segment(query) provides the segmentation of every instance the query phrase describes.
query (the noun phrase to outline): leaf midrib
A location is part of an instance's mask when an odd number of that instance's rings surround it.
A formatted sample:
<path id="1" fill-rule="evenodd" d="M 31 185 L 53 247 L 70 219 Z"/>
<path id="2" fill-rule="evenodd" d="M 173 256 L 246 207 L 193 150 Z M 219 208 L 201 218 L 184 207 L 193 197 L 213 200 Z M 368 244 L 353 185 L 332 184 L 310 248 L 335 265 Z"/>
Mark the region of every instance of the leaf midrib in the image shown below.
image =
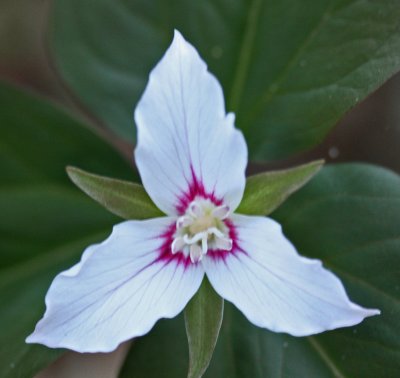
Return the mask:
<path id="1" fill-rule="evenodd" d="M 260 12 L 260 9 L 263 4 L 263 0 L 253 0 L 249 8 L 249 9 L 246 21 L 246 28 L 239 51 L 238 61 L 234 75 L 233 82 L 229 96 L 229 109 L 237 113 L 246 78 L 249 70 L 250 60 L 255 40 Z"/>
<path id="2" fill-rule="evenodd" d="M 276 75 L 276 79 L 271 82 L 266 89 L 260 96 L 258 101 L 255 102 L 253 107 L 249 110 L 247 118 L 251 121 L 260 110 L 266 106 L 272 99 L 274 95 L 280 88 L 281 83 L 285 80 L 291 69 L 298 60 L 318 32 L 323 26 L 328 19 L 331 12 L 336 1 L 332 1 L 328 6 L 321 16 L 318 22 L 311 30 L 306 36 L 303 41 L 295 51 L 292 56 L 287 62 L 278 75 Z"/>
<path id="3" fill-rule="evenodd" d="M 339 378 L 344 378 L 346 377 L 340 370 L 336 364 L 330 357 L 316 339 L 316 338 L 312 336 L 308 336 L 307 340 L 320 357 L 322 360 L 332 373 L 334 377 Z"/>

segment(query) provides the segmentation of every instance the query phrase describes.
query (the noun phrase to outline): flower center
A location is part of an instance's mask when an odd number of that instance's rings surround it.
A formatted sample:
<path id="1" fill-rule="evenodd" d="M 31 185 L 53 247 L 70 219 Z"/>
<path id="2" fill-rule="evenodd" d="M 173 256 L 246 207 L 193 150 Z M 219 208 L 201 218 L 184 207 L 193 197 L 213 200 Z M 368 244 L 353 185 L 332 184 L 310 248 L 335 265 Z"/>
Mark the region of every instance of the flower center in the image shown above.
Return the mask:
<path id="1" fill-rule="evenodd" d="M 193 263 L 200 261 L 209 249 L 218 250 L 226 250 L 228 251 L 232 249 L 232 241 L 229 235 L 229 230 L 223 221 L 228 217 L 230 208 L 226 205 L 216 206 L 213 202 L 207 199 L 198 198 L 190 203 L 184 215 L 178 218 L 176 225 L 176 230 L 171 247 L 172 253 L 183 252 L 186 256 L 189 255 Z"/>

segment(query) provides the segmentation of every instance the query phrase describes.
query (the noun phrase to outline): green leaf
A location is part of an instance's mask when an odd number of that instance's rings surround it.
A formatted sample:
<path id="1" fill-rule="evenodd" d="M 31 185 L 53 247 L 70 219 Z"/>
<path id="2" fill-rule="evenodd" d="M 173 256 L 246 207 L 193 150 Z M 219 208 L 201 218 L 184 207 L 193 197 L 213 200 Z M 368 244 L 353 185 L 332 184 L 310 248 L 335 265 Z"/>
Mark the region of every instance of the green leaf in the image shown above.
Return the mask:
<path id="1" fill-rule="evenodd" d="M 305 377 L 361 377 L 365 378 L 386 377 L 396 377 L 400 369 L 400 278 L 400 235 L 398 226 L 400 222 L 400 177 L 385 169 L 359 164 L 346 164 L 326 167 L 310 183 L 295 194 L 273 215 L 282 224 L 284 232 L 297 248 L 301 254 L 322 260 L 325 266 L 335 272 L 342 280 L 351 299 L 366 307 L 381 309 L 382 314 L 368 319 L 354 327 L 340 329 L 309 337 L 297 338 L 282 334 L 273 333 L 253 325 L 229 303 L 225 303 L 224 320 L 212 360 L 204 378 L 235 377 L 246 378 Z M 139 340 L 127 358 L 122 377 L 159 377 L 184 377 L 186 364 L 187 347 L 180 318 L 159 323 L 150 335 Z M 161 348 L 154 354 L 150 348 L 155 345 L 169 347 Z"/>
<path id="2" fill-rule="evenodd" d="M 1 253 L 0 274 L 0 376 L 9 378 L 16 377 L 30 377 L 57 357 L 62 351 L 49 349 L 42 346 L 26 344 L 24 340 L 32 331 L 44 312 L 44 297 L 53 277 L 58 273 L 78 261 L 82 252 L 88 245 L 102 240 L 111 230 L 112 225 L 119 220 L 75 189 L 65 173 L 65 167 L 69 162 L 108 174 L 112 172 L 122 177 L 133 176 L 127 164 L 106 144 L 62 111 L 40 99 L 33 97 L 0 83 L 0 168 L 1 172 L 0 191 L 0 249 Z"/>
<path id="3" fill-rule="evenodd" d="M 203 282 L 199 290 L 186 307 L 185 312 L 185 322 L 189 348 L 189 365 L 188 378 L 198 378 L 202 377 L 210 362 L 217 341 L 223 318 L 224 305 L 224 301 L 213 289 L 207 278 L 204 278 Z"/>
<path id="4" fill-rule="evenodd" d="M 284 170 L 267 172 L 252 176 L 247 179 L 243 198 L 237 212 L 242 214 L 257 215 L 267 215 L 271 213 L 293 193 L 299 189 L 309 181 L 321 168 L 325 161 L 319 160 L 293 168 Z"/>
<path id="5" fill-rule="evenodd" d="M 72 181 L 84 192 L 111 212 L 125 219 L 148 219 L 164 215 L 154 204 L 141 185 L 134 183 L 93 174 L 74 167 L 67 167 L 67 172 Z"/>
<path id="6" fill-rule="evenodd" d="M 119 375 L 119 378 L 161 378 L 185 378 L 187 375 L 188 357 L 188 345 L 183 316 L 180 315 L 172 319 L 162 319 L 156 323 L 153 329 L 146 336 L 135 339 Z"/>
<path id="7" fill-rule="evenodd" d="M 249 145 L 252 158 L 280 158 L 316 145 L 349 109 L 361 101 L 400 69 L 400 8 L 397 0 L 372 0 L 368 1 L 348 0 L 260 0 L 244 1 L 208 0 L 204 1 L 176 0 L 157 1 L 135 0 L 118 1 L 110 0 L 58 0 L 55 4 L 51 26 L 51 42 L 57 65 L 62 76 L 84 104 L 110 128 L 128 140 L 133 140 L 132 111 L 147 82 L 149 72 L 160 58 L 171 41 L 174 27 L 178 29 L 196 47 L 224 88 L 228 110 L 236 112 L 238 125 L 244 132 Z"/>

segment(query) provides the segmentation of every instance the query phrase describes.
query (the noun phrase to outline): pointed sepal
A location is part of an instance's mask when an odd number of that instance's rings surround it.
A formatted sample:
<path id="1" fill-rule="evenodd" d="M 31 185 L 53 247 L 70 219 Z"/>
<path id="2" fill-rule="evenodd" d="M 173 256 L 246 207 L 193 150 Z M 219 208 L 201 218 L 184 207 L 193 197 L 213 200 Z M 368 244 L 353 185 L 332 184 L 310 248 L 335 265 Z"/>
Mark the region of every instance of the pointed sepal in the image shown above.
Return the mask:
<path id="1" fill-rule="evenodd" d="M 207 278 L 204 278 L 201 286 L 199 290 L 186 307 L 185 312 L 185 319 L 186 331 L 188 339 L 189 349 L 189 365 L 188 378 L 201 378 L 208 366 L 212 357 L 214 349 L 216 345 L 223 318 L 224 304 L 224 300 L 214 291 Z"/>
<path id="2" fill-rule="evenodd" d="M 236 212 L 248 215 L 267 215 L 271 213 L 291 195 L 307 183 L 320 170 L 324 163 L 324 160 L 319 160 L 288 169 L 267 172 L 251 176 L 247 180 L 244 195 L 241 204 Z"/>
<path id="3" fill-rule="evenodd" d="M 75 167 L 67 167 L 67 173 L 71 180 L 84 192 L 89 196 L 111 212 L 125 219 L 148 219 L 156 217 L 163 216 L 163 214 L 154 204 L 141 185 L 131 182 L 111 178 L 90 173 Z"/>

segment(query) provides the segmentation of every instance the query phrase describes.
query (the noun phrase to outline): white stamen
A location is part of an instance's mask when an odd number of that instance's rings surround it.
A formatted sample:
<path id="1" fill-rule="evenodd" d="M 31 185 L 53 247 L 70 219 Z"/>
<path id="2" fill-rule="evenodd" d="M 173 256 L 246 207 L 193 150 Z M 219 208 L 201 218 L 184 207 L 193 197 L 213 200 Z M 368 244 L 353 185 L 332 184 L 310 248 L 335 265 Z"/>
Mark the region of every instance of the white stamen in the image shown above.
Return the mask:
<path id="1" fill-rule="evenodd" d="M 216 237 L 221 238 L 225 237 L 225 236 L 221 231 L 214 227 L 207 229 L 208 234 L 214 234 Z"/>
<path id="2" fill-rule="evenodd" d="M 214 209 L 213 208 L 212 215 L 215 217 L 221 220 L 222 220 L 226 219 L 229 214 L 230 209 L 228 205 L 223 205 L 219 206 Z"/>
<path id="3" fill-rule="evenodd" d="M 215 241 L 215 245 L 217 249 L 229 251 L 232 249 L 232 240 L 227 238 L 217 238 Z"/>
<path id="4" fill-rule="evenodd" d="M 171 247 L 172 253 L 182 252 L 185 256 L 189 255 L 192 262 L 195 263 L 201 260 L 207 253 L 209 249 L 216 249 L 228 251 L 232 249 L 232 241 L 229 236 L 229 228 L 224 221 L 229 215 L 229 206 L 225 205 L 217 206 L 211 201 L 207 199 L 195 199 L 188 207 L 186 213 L 177 219 L 176 226 L 176 232 Z"/>
<path id="5" fill-rule="evenodd" d="M 196 218 L 203 216 L 204 214 L 203 210 L 199 204 L 195 201 L 194 201 L 189 205 L 189 209 L 188 212 L 194 217 L 198 217 Z"/>
<path id="6" fill-rule="evenodd" d="M 196 243 L 205 237 L 207 237 L 207 233 L 206 232 L 202 232 L 202 233 L 195 234 L 193 237 L 189 237 L 186 233 L 183 237 L 184 242 L 187 244 L 192 244 Z"/>
<path id="7" fill-rule="evenodd" d="M 193 222 L 193 218 L 192 218 L 188 216 L 184 215 L 184 216 L 179 217 L 176 223 L 176 228 L 179 229 L 183 228 L 184 227 L 190 226 Z"/>
<path id="8" fill-rule="evenodd" d="M 208 244 L 207 240 L 208 240 L 207 236 L 204 236 L 202 239 L 201 248 L 202 246 L 202 254 L 206 254 L 208 250 Z"/>
<path id="9" fill-rule="evenodd" d="M 177 252 L 181 251 L 186 244 L 183 238 L 182 237 L 178 237 L 174 239 L 171 246 L 171 250 L 173 254 L 177 253 Z"/>
<path id="10" fill-rule="evenodd" d="M 190 247 L 190 258 L 193 263 L 195 263 L 201 260 L 203 256 L 201 247 L 200 246 L 196 244 L 192 244 Z"/>

